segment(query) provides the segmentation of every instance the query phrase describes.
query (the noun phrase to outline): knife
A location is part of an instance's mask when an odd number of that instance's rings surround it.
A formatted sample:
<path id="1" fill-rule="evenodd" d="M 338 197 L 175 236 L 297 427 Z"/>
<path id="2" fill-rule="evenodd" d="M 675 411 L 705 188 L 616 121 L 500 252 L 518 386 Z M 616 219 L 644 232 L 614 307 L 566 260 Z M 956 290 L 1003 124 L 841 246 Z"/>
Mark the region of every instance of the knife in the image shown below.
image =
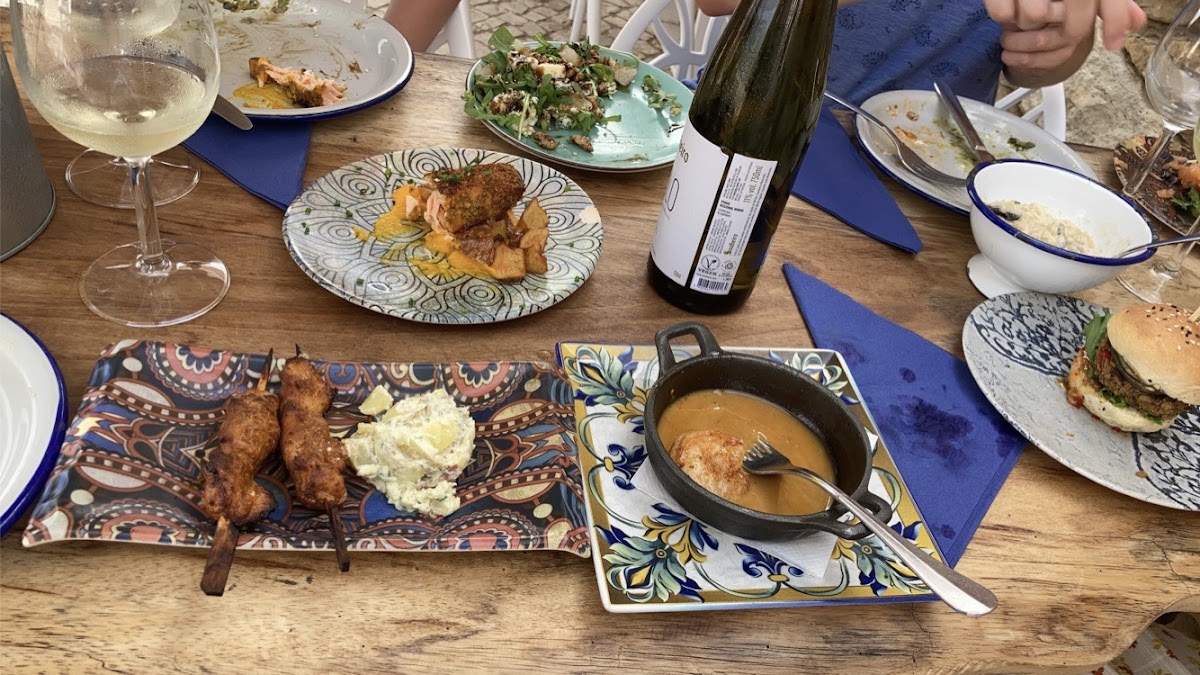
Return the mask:
<path id="1" fill-rule="evenodd" d="M 218 94 L 214 103 L 213 112 L 240 130 L 250 130 L 253 126 L 251 120 L 235 105 L 227 99 Z"/>
<path id="2" fill-rule="evenodd" d="M 954 121 L 963 134 L 978 160 L 982 163 L 996 162 L 995 158 L 987 149 L 983 141 L 970 121 L 958 98 L 947 84 L 941 80 L 934 80 L 934 88 L 939 98 L 949 110 Z"/>

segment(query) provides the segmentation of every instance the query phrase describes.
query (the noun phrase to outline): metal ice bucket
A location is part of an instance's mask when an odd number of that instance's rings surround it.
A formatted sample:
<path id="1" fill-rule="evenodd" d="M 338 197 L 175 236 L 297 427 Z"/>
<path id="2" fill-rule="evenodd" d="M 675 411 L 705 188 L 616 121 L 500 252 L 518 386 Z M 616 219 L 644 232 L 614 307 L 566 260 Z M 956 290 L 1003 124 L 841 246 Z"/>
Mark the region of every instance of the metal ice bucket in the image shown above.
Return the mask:
<path id="1" fill-rule="evenodd" d="M 4 50 L 0 47 L 0 260 L 4 260 L 29 244 L 44 230 L 53 215 L 55 204 L 55 194 L 37 150 Z"/>

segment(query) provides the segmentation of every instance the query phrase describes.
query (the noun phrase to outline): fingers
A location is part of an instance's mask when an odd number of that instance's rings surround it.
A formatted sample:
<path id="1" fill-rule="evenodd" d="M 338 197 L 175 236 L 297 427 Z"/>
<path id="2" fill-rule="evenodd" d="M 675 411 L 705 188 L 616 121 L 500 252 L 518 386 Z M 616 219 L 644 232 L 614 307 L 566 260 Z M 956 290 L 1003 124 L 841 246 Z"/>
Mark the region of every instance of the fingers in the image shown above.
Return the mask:
<path id="1" fill-rule="evenodd" d="M 1140 12 L 1142 16 L 1140 20 L 1144 25 L 1144 14 L 1139 7 L 1136 13 L 1131 6 L 1130 0 L 1099 0 L 1099 17 L 1103 23 L 1103 40 L 1105 48 L 1113 52 L 1122 46 L 1125 36 L 1134 26 L 1138 20 L 1137 16 Z"/>
<path id="2" fill-rule="evenodd" d="M 1018 52 L 1023 53 L 1055 51 L 1069 46 L 1073 42 L 1067 38 L 1059 27 L 1052 27 L 1030 31 L 1004 31 L 1001 36 L 1000 44 L 1004 52 Z"/>
<path id="3" fill-rule="evenodd" d="M 984 6 L 988 12 L 989 16 L 999 24 L 1022 30 L 1036 30 L 1047 24 L 1060 22 L 1063 18 L 1063 3 L 1059 0 L 984 0 Z"/>

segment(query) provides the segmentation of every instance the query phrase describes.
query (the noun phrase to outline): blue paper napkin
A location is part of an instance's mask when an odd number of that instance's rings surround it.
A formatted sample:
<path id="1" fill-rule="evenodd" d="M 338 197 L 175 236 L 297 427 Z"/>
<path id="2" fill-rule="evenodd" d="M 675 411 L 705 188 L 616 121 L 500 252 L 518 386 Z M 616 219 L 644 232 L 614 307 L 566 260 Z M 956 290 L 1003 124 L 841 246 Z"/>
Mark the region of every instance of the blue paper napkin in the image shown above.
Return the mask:
<path id="1" fill-rule="evenodd" d="M 311 127 L 308 123 L 255 121 L 253 130 L 243 131 L 212 114 L 202 127 L 182 144 L 244 189 L 281 209 L 285 209 L 301 192 L 303 179 L 311 137 Z"/>
<path id="2" fill-rule="evenodd" d="M 964 362 L 916 334 L 887 321 L 830 286 L 786 263 L 783 270 L 816 346 L 840 351 L 853 375 L 889 449 L 939 547 L 951 566 L 959 559 L 1027 442 L 997 413 L 979 389 Z"/>
<path id="3" fill-rule="evenodd" d="M 923 243 L 872 168 L 868 165 L 843 127 L 826 106 L 822 111 L 811 142 L 792 187 L 792 193 L 873 238 L 912 253 L 920 251 Z"/>

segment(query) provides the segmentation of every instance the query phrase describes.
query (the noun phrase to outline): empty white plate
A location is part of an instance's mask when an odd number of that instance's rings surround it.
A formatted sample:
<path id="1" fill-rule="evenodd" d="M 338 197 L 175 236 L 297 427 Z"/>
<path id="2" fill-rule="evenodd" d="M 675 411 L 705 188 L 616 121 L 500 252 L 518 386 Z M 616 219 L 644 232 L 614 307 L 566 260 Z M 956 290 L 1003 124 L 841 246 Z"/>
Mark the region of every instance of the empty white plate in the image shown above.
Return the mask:
<path id="1" fill-rule="evenodd" d="M 67 419 L 67 404 L 65 388 L 61 374 L 51 354 L 32 333 L 6 315 L 0 313 L 0 444 L 0 536 L 8 530 L 39 493 L 58 455 Z"/>

